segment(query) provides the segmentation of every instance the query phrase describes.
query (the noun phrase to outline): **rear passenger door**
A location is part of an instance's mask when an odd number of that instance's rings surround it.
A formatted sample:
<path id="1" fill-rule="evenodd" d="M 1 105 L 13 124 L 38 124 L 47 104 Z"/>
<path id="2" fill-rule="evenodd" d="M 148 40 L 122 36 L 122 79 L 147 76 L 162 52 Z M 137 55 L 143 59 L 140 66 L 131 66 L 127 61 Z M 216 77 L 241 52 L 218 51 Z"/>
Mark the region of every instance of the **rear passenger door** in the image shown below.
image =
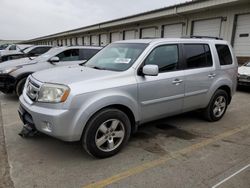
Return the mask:
<path id="1" fill-rule="evenodd" d="M 185 65 L 185 96 L 184 100 L 183 111 L 188 111 L 202 107 L 204 107 L 209 99 L 207 94 L 216 76 L 215 71 L 215 65 L 213 65 L 213 60 L 209 44 L 183 44 L 183 48 Z"/>
<path id="2" fill-rule="evenodd" d="M 180 49 L 178 44 L 168 44 L 155 47 L 147 57 L 141 67 L 149 64 L 158 65 L 159 69 L 159 73 L 157 76 L 137 75 L 138 89 L 138 96 L 141 108 L 141 114 L 143 121 L 148 121 L 175 114 L 181 112 L 183 103 L 184 93 L 183 72 L 180 67 L 180 60 L 181 62 L 180 53 Z"/>

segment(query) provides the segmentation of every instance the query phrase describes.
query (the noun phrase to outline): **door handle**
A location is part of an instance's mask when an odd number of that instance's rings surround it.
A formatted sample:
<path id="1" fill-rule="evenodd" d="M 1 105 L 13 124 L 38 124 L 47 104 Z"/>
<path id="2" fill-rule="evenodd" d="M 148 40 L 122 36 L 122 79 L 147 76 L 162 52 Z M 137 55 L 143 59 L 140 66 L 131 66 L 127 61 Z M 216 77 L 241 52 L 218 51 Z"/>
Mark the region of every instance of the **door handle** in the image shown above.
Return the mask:
<path id="1" fill-rule="evenodd" d="M 176 80 L 172 81 L 172 84 L 178 85 L 183 82 L 183 80 L 175 79 Z"/>
<path id="2" fill-rule="evenodd" d="M 208 75 L 209 78 L 213 78 L 217 75 L 214 73 L 212 73 Z"/>

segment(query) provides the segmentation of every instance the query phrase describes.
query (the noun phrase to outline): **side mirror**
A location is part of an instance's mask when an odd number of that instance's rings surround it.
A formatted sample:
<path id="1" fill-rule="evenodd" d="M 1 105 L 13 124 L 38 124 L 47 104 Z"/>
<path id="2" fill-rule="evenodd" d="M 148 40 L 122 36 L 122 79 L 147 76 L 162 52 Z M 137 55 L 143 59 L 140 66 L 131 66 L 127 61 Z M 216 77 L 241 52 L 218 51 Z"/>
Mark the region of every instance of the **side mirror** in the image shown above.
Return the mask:
<path id="1" fill-rule="evenodd" d="M 157 76 L 159 73 L 159 69 L 158 65 L 145 65 L 142 70 L 142 72 L 144 75 L 151 76 Z"/>
<path id="2" fill-rule="evenodd" d="M 57 56 L 50 58 L 49 61 L 50 63 L 54 64 L 59 62 L 59 60 L 60 62 L 59 57 L 55 57 Z"/>

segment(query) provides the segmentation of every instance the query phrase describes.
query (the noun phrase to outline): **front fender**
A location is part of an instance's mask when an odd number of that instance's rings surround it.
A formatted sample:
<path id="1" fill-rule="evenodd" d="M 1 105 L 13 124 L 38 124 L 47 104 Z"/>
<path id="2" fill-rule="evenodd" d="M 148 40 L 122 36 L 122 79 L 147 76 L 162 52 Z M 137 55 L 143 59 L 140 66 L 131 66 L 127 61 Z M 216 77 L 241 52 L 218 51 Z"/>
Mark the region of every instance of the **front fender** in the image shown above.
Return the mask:
<path id="1" fill-rule="evenodd" d="M 74 97 L 74 99 L 72 102 L 71 106 L 73 106 L 77 105 L 76 103 L 81 104 L 78 108 L 77 112 L 74 118 L 73 119 L 72 130 L 73 132 L 78 134 L 77 136 L 80 138 L 85 127 L 85 126 L 90 118 L 97 112 L 102 109 L 108 106 L 115 105 L 122 105 L 130 109 L 133 114 L 135 118 L 135 121 L 139 121 L 140 117 L 137 100 L 131 96 L 121 92 L 114 93 L 116 92 L 109 93 L 101 92 L 102 93 L 90 94 L 84 94 L 85 96 L 79 95 L 81 96 Z"/>

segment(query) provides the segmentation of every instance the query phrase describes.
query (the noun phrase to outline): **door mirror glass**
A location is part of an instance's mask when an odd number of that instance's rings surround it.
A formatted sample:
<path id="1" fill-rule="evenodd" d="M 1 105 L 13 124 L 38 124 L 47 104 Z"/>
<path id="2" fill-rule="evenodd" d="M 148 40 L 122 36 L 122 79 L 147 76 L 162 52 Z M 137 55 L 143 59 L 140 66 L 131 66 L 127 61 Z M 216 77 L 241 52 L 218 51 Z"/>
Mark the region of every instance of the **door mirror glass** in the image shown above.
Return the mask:
<path id="1" fill-rule="evenodd" d="M 144 66 L 142 71 L 144 75 L 151 76 L 157 76 L 159 73 L 159 69 L 158 65 L 146 65 Z"/>
<path id="2" fill-rule="evenodd" d="M 55 63 L 58 63 L 59 61 L 59 57 L 55 57 L 57 56 L 53 57 L 48 61 L 53 64 Z"/>

